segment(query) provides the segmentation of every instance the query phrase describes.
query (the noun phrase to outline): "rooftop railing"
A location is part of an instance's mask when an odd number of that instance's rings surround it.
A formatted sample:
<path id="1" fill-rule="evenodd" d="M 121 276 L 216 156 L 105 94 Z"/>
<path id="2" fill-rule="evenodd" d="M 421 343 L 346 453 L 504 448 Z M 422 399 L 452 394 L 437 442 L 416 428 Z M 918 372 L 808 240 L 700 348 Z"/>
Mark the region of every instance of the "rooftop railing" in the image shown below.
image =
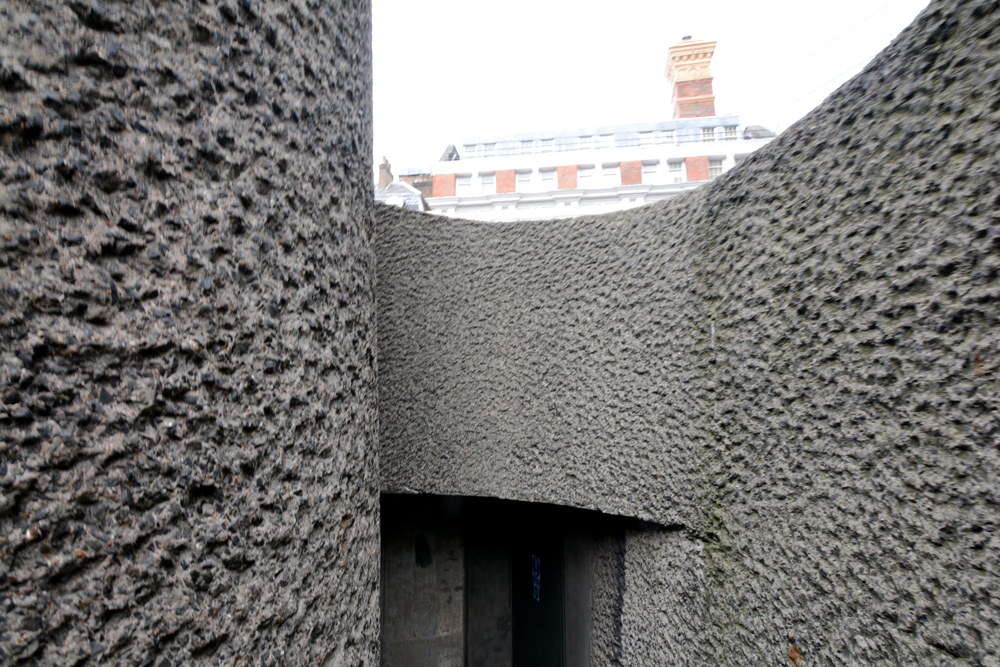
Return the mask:
<path id="1" fill-rule="evenodd" d="M 471 155 L 466 152 L 460 154 L 460 159 L 525 156 L 532 155 L 541 155 L 549 153 L 560 153 L 575 152 L 587 150 L 606 150 L 614 148 L 656 148 L 664 146 L 674 146 L 690 144 L 717 143 L 736 141 L 742 138 L 738 132 L 734 134 L 721 134 L 709 137 L 699 135 L 685 136 L 670 140 L 660 139 L 651 141 L 640 138 L 619 139 L 615 141 L 613 145 L 582 145 L 578 143 L 559 144 L 545 147 L 535 146 L 529 150 L 517 145 L 497 148 L 488 154 L 484 152 Z"/>

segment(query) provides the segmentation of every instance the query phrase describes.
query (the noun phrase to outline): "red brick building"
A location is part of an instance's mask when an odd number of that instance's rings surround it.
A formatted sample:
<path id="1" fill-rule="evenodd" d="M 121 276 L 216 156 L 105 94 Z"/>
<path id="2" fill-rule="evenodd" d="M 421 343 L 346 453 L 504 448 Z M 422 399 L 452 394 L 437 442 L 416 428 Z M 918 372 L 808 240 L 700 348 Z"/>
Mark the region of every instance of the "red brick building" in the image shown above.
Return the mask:
<path id="1" fill-rule="evenodd" d="M 665 75 L 672 88 L 672 119 L 657 122 L 467 139 L 458 147 L 451 146 L 423 179 L 432 186 L 428 202 L 432 210 L 451 216 L 488 220 L 514 220 L 562 217 L 627 208 L 665 199 L 722 175 L 775 136 L 759 126 L 743 128 L 737 115 L 717 115 L 710 66 L 716 42 L 686 38 L 670 48 Z"/>

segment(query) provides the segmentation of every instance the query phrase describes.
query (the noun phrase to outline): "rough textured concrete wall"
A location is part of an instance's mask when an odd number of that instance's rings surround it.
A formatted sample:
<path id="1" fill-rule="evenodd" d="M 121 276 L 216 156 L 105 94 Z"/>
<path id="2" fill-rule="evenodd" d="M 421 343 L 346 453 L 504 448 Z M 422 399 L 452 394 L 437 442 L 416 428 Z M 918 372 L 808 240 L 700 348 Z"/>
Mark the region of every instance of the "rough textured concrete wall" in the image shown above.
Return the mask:
<path id="1" fill-rule="evenodd" d="M 629 658 L 624 664 L 657 665 L 666 655 L 676 664 L 699 666 L 713 664 L 702 644 L 715 633 L 739 633 L 740 622 L 714 628 L 711 608 L 703 553 L 705 542 L 686 535 L 681 531 L 649 532 L 629 531 L 624 538 L 623 563 L 621 654 Z M 737 638 L 724 648 L 728 654 L 720 663 L 746 665 L 773 665 L 788 664 L 780 652 L 786 641 L 783 636 L 769 637 L 778 648 L 765 660 L 758 655 L 753 641 L 745 648 Z"/>
<path id="2" fill-rule="evenodd" d="M 614 534 L 594 538 L 591 564 L 592 568 L 591 665 L 622 665 L 622 632 L 624 594 L 626 590 L 625 545 L 625 534 Z"/>
<path id="3" fill-rule="evenodd" d="M 997 388 L 1000 245 L 997 133 L 1000 128 L 1000 5 L 983 2 L 935 2 L 872 64 L 793 128 L 720 179 L 670 201 L 618 214 L 546 223 L 495 225 L 446 220 L 381 208 L 378 241 L 383 485 L 392 489 L 499 496 L 593 507 L 685 528 L 627 539 L 622 649 L 624 664 L 787 664 L 792 640 L 806 664 L 998 664 L 1000 641 L 996 530 L 1000 520 Z M 688 609 L 678 627 L 663 629 L 676 609 Z M 597 638 L 594 654 L 603 655 L 609 642 Z"/>
<path id="4" fill-rule="evenodd" d="M 377 664 L 378 517 L 374 350 L 374 268 L 370 182 L 370 9 L 366 2 L 223 0 L 219 3 L 52 1 L 0 2 L 0 495 L 0 664 Z"/>
<path id="5" fill-rule="evenodd" d="M 379 229 L 380 413 L 384 446 L 380 465 L 387 490 L 467 494 L 576 505 L 615 514 L 693 525 L 707 467 L 701 454 L 711 448 L 699 417 L 704 411 L 709 322 L 698 301 L 705 286 L 696 278 L 690 248 L 697 226 L 685 224 L 700 211 L 701 197 L 686 197 L 675 221 L 656 206 L 604 217 L 583 217 L 562 222 L 502 225 L 465 223 L 378 207 Z"/>

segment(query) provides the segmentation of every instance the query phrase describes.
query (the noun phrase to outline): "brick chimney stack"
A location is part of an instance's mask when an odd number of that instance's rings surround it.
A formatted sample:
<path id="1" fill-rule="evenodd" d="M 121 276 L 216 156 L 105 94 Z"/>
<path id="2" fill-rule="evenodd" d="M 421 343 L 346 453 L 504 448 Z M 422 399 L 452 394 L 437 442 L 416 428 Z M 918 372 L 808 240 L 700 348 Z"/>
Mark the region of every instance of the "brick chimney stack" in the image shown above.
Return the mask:
<path id="1" fill-rule="evenodd" d="M 393 182 L 394 178 L 393 174 L 391 172 L 391 166 L 386 157 L 384 155 L 383 159 L 383 163 L 379 165 L 379 175 L 378 188 L 384 188 Z"/>
<path id="2" fill-rule="evenodd" d="M 690 36 L 685 36 L 682 41 L 670 47 L 665 75 L 673 87 L 672 96 L 673 118 L 689 118 L 715 115 L 714 97 L 710 64 L 717 41 L 692 40 Z"/>

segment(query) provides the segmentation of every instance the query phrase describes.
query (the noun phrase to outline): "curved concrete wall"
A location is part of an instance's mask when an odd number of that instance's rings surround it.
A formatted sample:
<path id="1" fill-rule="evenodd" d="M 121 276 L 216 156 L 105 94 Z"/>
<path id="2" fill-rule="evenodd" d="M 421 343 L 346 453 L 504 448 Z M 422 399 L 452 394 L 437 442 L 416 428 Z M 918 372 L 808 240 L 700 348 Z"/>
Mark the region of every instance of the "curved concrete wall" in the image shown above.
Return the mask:
<path id="1" fill-rule="evenodd" d="M 5 2 L 0 9 L 0 578 L 0 664 L 216 665 L 375 665 L 378 661 L 378 520 L 371 169 L 370 7 L 363 1 L 81 2 Z"/>
<path id="2" fill-rule="evenodd" d="M 997 596 L 1000 510 L 997 394 L 1000 245 L 997 133 L 1000 128 L 1000 7 L 988 2 L 935 2 L 866 69 L 776 141 L 712 184 L 665 203 L 606 216 L 540 223 L 496 225 L 449 220 L 380 207 L 377 239 L 382 485 L 393 492 L 481 495 L 568 504 L 683 526 L 687 530 L 629 535 L 626 540 L 626 587 L 619 653 L 623 664 L 786 664 L 801 655 L 802 664 L 998 664 L 1000 601 Z"/>

